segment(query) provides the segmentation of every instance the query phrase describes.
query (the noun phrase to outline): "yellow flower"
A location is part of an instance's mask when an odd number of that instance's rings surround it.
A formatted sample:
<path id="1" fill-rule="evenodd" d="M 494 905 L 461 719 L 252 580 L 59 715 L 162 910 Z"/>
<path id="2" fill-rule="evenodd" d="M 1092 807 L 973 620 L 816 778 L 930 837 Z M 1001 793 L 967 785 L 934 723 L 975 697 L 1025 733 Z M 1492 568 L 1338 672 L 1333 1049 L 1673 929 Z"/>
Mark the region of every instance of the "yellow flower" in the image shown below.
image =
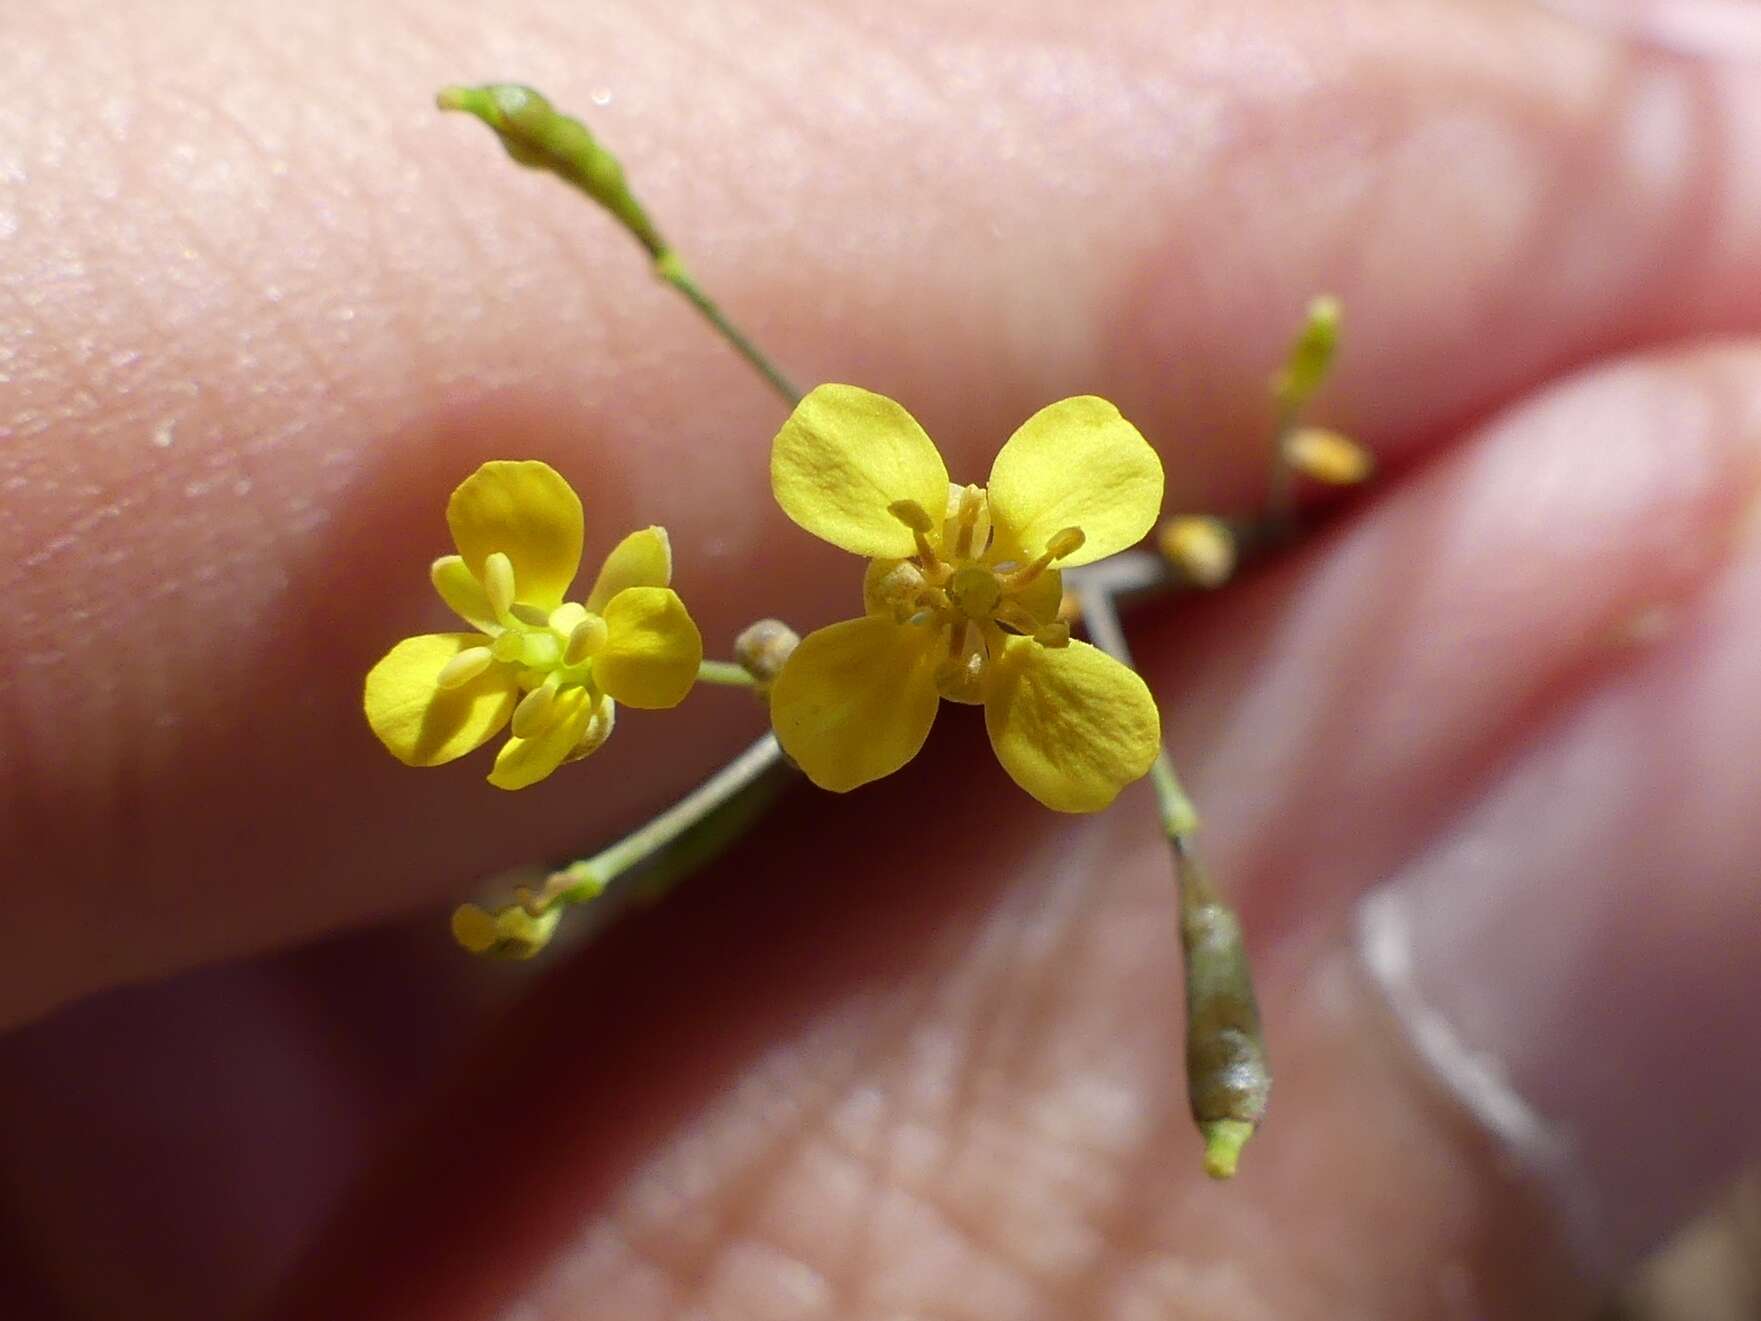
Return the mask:
<path id="1" fill-rule="evenodd" d="M 564 600 L 580 564 L 584 521 L 580 499 L 561 476 L 541 461 L 484 463 L 451 497 L 446 516 L 458 553 L 434 561 L 431 577 L 440 597 L 477 632 L 420 635 L 398 643 L 367 675 L 363 705 L 373 730 L 392 753 L 408 765 L 435 766 L 475 750 L 511 722 L 512 732 L 488 778 L 496 786 L 514 790 L 542 780 L 563 763 L 592 753 L 611 732 L 617 701 L 641 709 L 678 705 L 696 679 L 702 653 L 700 634 L 670 583 L 672 554 L 664 528 L 652 527 L 630 534 L 608 555 L 584 603 Z"/>
<path id="2" fill-rule="evenodd" d="M 925 742 L 942 698 L 984 706 L 987 731 L 1002 765 L 1021 787 L 1052 809 L 1075 812 L 1098 811 L 1149 768 L 1160 744 L 1159 714 L 1145 684 L 1127 667 L 1086 643 L 1072 641 L 1057 612 L 1063 590 L 1057 565 L 1080 566 L 1130 547 L 1150 531 L 1160 507 L 1164 474 L 1155 452 L 1109 402 L 1091 396 L 1067 399 L 1042 409 L 1019 428 L 995 458 L 987 487 L 951 485 L 941 455 L 913 418 L 889 398 L 848 385 L 824 385 L 803 399 L 773 443 L 772 488 L 785 513 L 809 532 L 871 561 L 864 580 L 865 615 L 811 633 L 794 651 L 771 691 L 773 724 L 784 751 L 821 787 L 842 792 L 889 774 L 911 759 Z"/>

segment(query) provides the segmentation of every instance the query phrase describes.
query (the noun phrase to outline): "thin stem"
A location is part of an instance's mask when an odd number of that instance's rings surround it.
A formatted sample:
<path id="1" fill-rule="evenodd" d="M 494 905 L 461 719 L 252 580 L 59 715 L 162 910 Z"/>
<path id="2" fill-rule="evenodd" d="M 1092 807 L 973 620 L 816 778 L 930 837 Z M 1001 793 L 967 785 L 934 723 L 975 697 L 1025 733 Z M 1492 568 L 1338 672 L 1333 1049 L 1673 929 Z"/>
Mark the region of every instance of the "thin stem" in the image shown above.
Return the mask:
<path id="1" fill-rule="evenodd" d="M 766 381 L 792 408 L 801 401 L 802 393 L 696 283 L 675 251 L 669 249 L 656 254 L 654 267 L 658 275 L 682 294 L 704 317 L 708 322 Z"/>
<path id="2" fill-rule="evenodd" d="M 544 887 L 526 906 L 542 911 L 555 904 L 583 903 L 598 897 L 614 879 L 640 864 L 665 855 L 669 879 L 676 879 L 739 830 L 771 796 L 761 789 L 772 773 L 786 766 L 774 736 L 767 733 L 674 805 L 602 851 L 553 873 Z M 718 824 L 726 829 L 714 831 L 709 848 L 684 849 L 680 847 L 692 833 Z"/>
<path id="3" fill-rule="evenodd" d="M 758 680 L 747 670 L 737 663 L 706 660 L 700 662 L 697 681 L 708 684 L 733 687 L 756 688 Z"/>
<path id="4" fill-rule="evenodd" d="M 1265 520 L 1277 538 L 1287 536 L 1295 513 L 1295 472 L 1289 461 L 1287 450 L 1288 438 L 1297 425 L 1298 409 L 1287 407 L 1280 410 L 1273 436 L 1268 491 L 1265 507 Z"/>
<path id="5" fill-rule="evenodd" d="M 1190 1109 L 1206 1145 L 1205 1169 L 1213 1178 L 1232 1178 L 1242 1149 L 1265 1114 L 1271 1077 L 1240 920 L 1213 885 L 1197 848 L 1198 815 L 1164 748 L 1150 769 L 1164 831 L 1171 845 L 1178 887 L 1187 1012 L 1186 1069 Z M 1133 663 L 1113 599 L 1098 585 L 1081 593 L 1082 615 L 1092 642 L 1126 665 Z"/>

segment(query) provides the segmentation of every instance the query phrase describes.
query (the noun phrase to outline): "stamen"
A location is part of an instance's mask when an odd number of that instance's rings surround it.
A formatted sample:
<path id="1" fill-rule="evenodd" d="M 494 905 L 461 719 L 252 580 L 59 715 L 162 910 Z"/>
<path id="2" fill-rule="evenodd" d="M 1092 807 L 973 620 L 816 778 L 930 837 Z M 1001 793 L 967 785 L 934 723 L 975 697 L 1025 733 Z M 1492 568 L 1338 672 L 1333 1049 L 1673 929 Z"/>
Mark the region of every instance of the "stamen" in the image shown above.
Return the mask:
<path id="1" fill-rule="evenodd" d="M 932 529 L 933 523 L 929 515 L 918 502 L 911 500 L 901 500 L 889 504 L 888 512 L 915 533 L 926 533 Z"/>
<path id="2" fill-rule="evenodd" d="M 954 556 L 958 560 L 969 559 L 975 555 L 974 543 L 980 514 L 983 508 L 983 493 L 979 487 L 969 484 L 960 493 L 956 517 L 957 531 Z"/>
<path id="3" fill-rule="evenodd" d="M 516 738 L 529 739 L 543 733 L 551 722 L 555 706 L 556 686 L 547 682 L 526 695 L 515 708 L 511 724 L 511 732 Z"/>
<path id="4" fill-rule="evenodd" d="M 1040 645 L 1055 649 L 1067 648 L 1071 639 L 1069 622 L 1062 620 L 1057 620 L 1034 631 L 1032 635 L 1034 641 Z"/>
<path id="5" fill-rule="evenodd" d="M 462 686 L 484 673 L 496 658 L 490 647 L 475 646 L 464 649 L 445 663 L 436 678 L 437 687 L 444 690 L 451 690 Z"/>
<path id="6" fill-rule="evenodd" d="M 538 628 L 547 627 L 549 622 L 549 613 L 540 607 L 515 601 L 509 608 L 508 612 L 511 617 L 528 626 Z"/>
<path id="7" fill-rule="evenodd" d="M 1025 566 L 1006 577 L 1003 584 L 1004 592 L 1015 592 L 1036 580 L 1054 561 L 1071 555 L 1084 544 L 1086 537 L 1080 528 L 1070 527 L 1061 530 L 1050 538 L 1045 551 Z"/>
<path id="8" fill-rule="evenodd" d="M 567 666 L 579 665 L 602 649 L 608 636 L 608 628 L 602 617 L 590 614 L 581 620 L 570 634 L 563 655 L 563 663 Z"/>
<path id="9" fill-rule="evenodd" d="M 1003 602 L 996 612 L 995 618 L 1001 623 L 1020 634 L 1031 637 L 1035 636 L 1044 625 L 1041 620 L 1037 618 L 1023 605 L 1018 601 L 1011 600 Z"/>
<path id="10" fill-rule="evenodd" d="M 939 562 L 938 557 L 927 536 L 934 526 L 929 515 L 918 502 L 911 500 L 902 500 L 891 503 L 887 508 L 890 514 L 904 524 L 913 532 L 916 547 L 924 568 L 932 570 Z"/>
<path id="11" fill-rule="evenodd" d="M 510 559 L 504 552 L 494 552 L 487 557 L 484 564 L 483 584 L 490 606 L 498 620 L 507 620 L 514 602 L 516 586 L 513 567 Z"/>
<path id="12" fill-rule="evenodd" d="M 1045 554 L 1048 561 L 1057 561 L 1075 553 L 1086 542 L 1086 536 L 1079 527 L 1068 527 L 1057 532 L 1047 543 Z"/>
<path id="13" fill-rule="evenodd" d="M 490 647 L 495 660 L 506 662 L 516 662 L 524 659 L 525 651 L 524 638 L 518 632 L 507 632 L 497 637 Z"/>

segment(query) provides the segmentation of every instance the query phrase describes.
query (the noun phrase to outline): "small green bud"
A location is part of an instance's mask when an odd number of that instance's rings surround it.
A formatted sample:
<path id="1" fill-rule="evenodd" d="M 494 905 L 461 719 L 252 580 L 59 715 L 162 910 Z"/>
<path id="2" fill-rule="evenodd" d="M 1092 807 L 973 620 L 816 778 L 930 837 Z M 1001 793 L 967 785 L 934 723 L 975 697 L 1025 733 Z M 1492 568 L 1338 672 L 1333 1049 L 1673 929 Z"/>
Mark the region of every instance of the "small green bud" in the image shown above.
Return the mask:
<path id="1" fill-rule="evenodd" d="M 1291 347 L 1284 366 L 1273 380 L 1273 392 L 1281 408 L 1290 411 L 1300 408 L 1321 385 L 1331 368 L 1338 343 L 1341 313 L 1339 301 L 1331 296 L 1319 296 L 1310 303 L 1304 325 Z"/>
<path id="2" fill-rule="evenodd" d="M 620 162 L 596 140 L 583 122 L 558 112 L 544 96 L 532 88 L 514 84 L 493 84 L 476 87 L 453 86 L 442 90 L 436 98 L 439 109 L 470 113 L 497 133 L 509 155 L 520 164 L 554 173 L 609 211 L 657 259 L 667 250 L 667 244 L 628 187 Z"/>

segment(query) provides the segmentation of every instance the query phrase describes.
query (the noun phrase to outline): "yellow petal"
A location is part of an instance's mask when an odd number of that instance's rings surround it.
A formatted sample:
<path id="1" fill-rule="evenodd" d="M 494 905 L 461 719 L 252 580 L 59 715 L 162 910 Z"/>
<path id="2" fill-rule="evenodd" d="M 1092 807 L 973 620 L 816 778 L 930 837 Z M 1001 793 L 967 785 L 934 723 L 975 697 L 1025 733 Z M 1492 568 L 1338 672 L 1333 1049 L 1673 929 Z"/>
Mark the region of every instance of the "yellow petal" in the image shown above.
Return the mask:
<path id="1" fill-rule="evenodd" d="M 694 684 L 702 658 L 701 635 L 677 594 L 666 587 L 631 587 L 615 595 L 605 608 L 606 641 L 593 658 L 593 679 L 602 690 L 617 701 L 639 709 L 665 709 L 679 704 Z"/>
<path id="2" fill-rule="evenodd" d="M 494 461 L 486 463 L 453 492 L 446 515 L 456 545 L 469 571 L 481 581 L 487 556 L 497 551 L 506 554 L 513 565 L 516 600 L 549 609 L 560 604 L 579 566 L 583 536 L 583 515 L 579 497 L 553 468 L 539 461 Z"/>
<path id="3" fill-rule="evenodd" d="M 802 639 L 776 680 L 771 693 L 771 718 L 781 746 L 817 786 L 843 793 L 898 770 L 918 752 L 930 731 L 939 703 L 933 672 L 940 633 L 927 627 L 899 624 L 884 616 L 867 616 L 822 628 Z"/>
<path id="4" fill-rule="evenodd" d="M 470 752 L 495 735 L 508 722 L 518 693 L 513 667 L 496 664 L 458 687 L 442 690 L 435 682 L 447 662 L 468 648 L 481 647 L 484 637 L 474 633 L 420 635 L 402 640 L 372 668 L 366 678 L 363 705 L 371 728 L 395 757 L 411 766 L 439 765 Z"/>
<path id="5" fill-rule="evenodd" d="M 1013 637 L 994 661 L 986 692 L 986 725 L 994 750 L 1011 777 L 1042 804 L 1062 812 L 1092 812 L 1108 806 L 1122 787 L 1147 773 L 1160 744 L 1159 712 L 1145 684 L 1132 670 L 1087 643 L 1073 642 L 1060 649 Z"/>
<path id="6" fill-rule="evenodd" d="M 1058 562 L 1064 568 L 1090 563 L 1130 547 L 1143 538 L 1158 517 L 1163 491 L 1163 467 L 1155 451 L 1110 402 L 1093 396 L 1079 396 L 1051 404 L 1026 421 L 1005 444 L 992 466 L 987 493 L 993 526 L 1030 556 L 1039 554 L 1053 535 L 1069 527 L 1079 527 L 1086 536 L 1081 548 Z"/>
<path id="7" fill-rule="evenodd" d="M 574 686 L 558 692 L 550 722 L 538 736 L 528 739 L 510 738 L 499 752 L 487 780 L 496 787 L 511 790 L 527 787 L 544 779 L 566 760 L 582 737 L 593 714 L 594 703 L 586 688 Z"/>
<path id="8" fill-rule="evenodd" d="M 586 610 L 602 614 L 609 601 L 620 592 L 631 587 L 670 587 L 672 572 L 672 555 L 668 535 L 663 527 L 652 526 L 627 535 L 604 561 L 586 602 Z"/>
<path id="9" fill-rule="evenodd" d="M 910 530 L 887 510 L 896 501 L 915 501 L 932 519 L 939 520 L 948 500 L 948 474 L 932 441 L 904 408 L 889 398 L 853 386 L 832 384 L 818 386 L 802 400 L 774 440 L 771 458 L 772 492 L 785 513 L 805 530 L 852 553 L 870 557 L 905 557 L 916 552 Z"/>
<path id="10" fill-rule="evenodd" d="M 491 635 L 499 632 L 501 627 L 496 620 L 483 586 L 471 572 L 461 556 L 452 555 L 438 558 L 431 567 L 431 580 L 437 592 L 450 608 L 466 622 Z"/>

